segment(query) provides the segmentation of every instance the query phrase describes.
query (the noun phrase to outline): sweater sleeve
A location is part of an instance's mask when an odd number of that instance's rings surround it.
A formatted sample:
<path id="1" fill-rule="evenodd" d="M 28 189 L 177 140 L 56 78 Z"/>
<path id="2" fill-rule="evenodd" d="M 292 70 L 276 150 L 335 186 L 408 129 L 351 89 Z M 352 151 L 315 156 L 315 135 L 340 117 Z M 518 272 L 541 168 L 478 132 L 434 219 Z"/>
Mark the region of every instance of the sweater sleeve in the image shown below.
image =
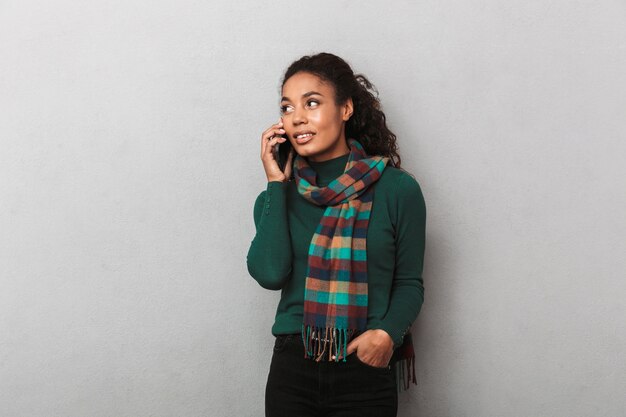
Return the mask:
<path id="1" fill-rule="evenodd" d="M 286 198 L 286 190 L 287 184 L 277 181 L 272 181 L 267 184 L 267 189 L 259 194 L 255 202 L 254 211 L 254 220 L 257 233 L 251 243 L 247 256 L 247 268 L 250 275 L 264 288 L 274 290 L 281 289 L 290 276 L 292 268 L 292 255 L 291 242 L 287 217 Z"/>
<path id="2" fill-rule="evenodd" d="M 426 207 L 420 186 L 415 179 L 407 174 L 403 174 L 397 184 L 397 201 L 395 226 L 396 256 L 396 264 L 388 311 L 383 319 L 380 327 L 390 335 L 394 342 L 394 349 L 402 344 L 403 338 L 420 311 L 424 298 L 424 290 L 422 277 L 425 243 Z"/>

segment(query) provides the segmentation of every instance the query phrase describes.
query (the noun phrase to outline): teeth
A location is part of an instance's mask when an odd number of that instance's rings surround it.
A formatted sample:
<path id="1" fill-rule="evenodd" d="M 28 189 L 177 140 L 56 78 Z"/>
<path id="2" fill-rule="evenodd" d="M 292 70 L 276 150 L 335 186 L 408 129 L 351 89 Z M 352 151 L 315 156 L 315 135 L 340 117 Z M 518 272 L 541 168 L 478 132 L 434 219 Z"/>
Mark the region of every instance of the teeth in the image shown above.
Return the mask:
<path id="1" fill-rule="evenodd" d="M 313 134 L 309 133 L 305 134 L 302 134 L 295 137 L 297 138 L 303 138 L 313 136 Z"/>

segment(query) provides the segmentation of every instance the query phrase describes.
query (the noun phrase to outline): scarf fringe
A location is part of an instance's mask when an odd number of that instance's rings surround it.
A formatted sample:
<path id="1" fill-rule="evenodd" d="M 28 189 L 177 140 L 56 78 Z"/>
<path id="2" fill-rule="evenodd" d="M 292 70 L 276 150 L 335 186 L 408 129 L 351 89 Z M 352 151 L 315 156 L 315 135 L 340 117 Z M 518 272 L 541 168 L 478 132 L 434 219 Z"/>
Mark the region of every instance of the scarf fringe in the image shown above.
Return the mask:
<path id="1" fill-rule="evenodd" d="M 411 333 L 409 332 L 404 336 L 402 345 L 396 349 L 392 358 L 392 362 L 395 360 L 397 384 L 398 390 L 400 392 L 408 390 L 413 382 L 413 385 L 417 385 L 415 366 L 415 356 L 414 347 L 412 341 Z"/>
<path id="2" fill-rule="evenodd" d="M 338 362 L 341 356 L 341 361 L 346 362 L 347 345 L 356 331 L 354 330 L 331 328 L 326 328 L 304 325 L 302 327 L 302 338 L 305 349 L 304 358 L 313 359 L 318 362 L 325 360 Z M 417 381 L 415 367 L 415 355 L 410 332 L 404 336 L 402 345 L 395 351 L 391 361 L 395 363 L 396 379 L 398 392 L 407 391 L 412 385 L 417 385 Z"/>
<path id="3" fill-rule="evenodd" d="M 341 355 L 342 361 L 346 363 L 347 349 L 347 343 L 351 340 L 356 330 L 312 326 L 303 324 L 302 329 L 302 338 L 305 349 L 304 358 L 313 358 L 318 362 L 325 358 L 329 361 L 333 361 L 338 362 Z"/>
<path id="4" fill-rule="evenodd" d="M 414 386 L 417 385 L 416 375 L 415 368 L 415 356 L 410 358 L 402 359 L 397 361 L 395 365 L 396 367 L 396 375 L 398 391 L 399 392 L 407 391 L 410 387 L 412 382 Z"/>

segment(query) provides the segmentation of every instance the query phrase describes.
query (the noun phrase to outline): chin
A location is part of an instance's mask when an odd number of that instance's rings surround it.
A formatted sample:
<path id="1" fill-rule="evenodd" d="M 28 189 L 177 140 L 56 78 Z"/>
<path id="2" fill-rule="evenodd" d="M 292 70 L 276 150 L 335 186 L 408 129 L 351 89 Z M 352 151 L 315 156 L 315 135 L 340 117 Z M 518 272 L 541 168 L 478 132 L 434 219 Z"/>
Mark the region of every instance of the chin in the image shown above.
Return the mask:
<path id="1" fill-rule="evenodd" d="M 306 157 L 313 156 L 318 153 L 315 148 L 311 149 L 310 147 L 304 146 L 303 147 L 297 148 L 296 149 L 297 153 L 301 156 Z"/>

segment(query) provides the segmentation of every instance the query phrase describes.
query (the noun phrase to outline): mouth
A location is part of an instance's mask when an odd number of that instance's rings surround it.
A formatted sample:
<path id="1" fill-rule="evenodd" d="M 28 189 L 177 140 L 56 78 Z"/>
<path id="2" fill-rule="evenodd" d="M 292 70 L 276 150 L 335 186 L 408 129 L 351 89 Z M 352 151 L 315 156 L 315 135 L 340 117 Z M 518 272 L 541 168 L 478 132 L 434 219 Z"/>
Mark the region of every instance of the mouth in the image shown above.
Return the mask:
<path id="1" fill-rule="evenodd" d="M 303 133 L 298 133 L 293 136 L 298 144 L 304 144 L 308 142 L 313 138 L 315 134 L 311 132 L 301 132 Z"/>

